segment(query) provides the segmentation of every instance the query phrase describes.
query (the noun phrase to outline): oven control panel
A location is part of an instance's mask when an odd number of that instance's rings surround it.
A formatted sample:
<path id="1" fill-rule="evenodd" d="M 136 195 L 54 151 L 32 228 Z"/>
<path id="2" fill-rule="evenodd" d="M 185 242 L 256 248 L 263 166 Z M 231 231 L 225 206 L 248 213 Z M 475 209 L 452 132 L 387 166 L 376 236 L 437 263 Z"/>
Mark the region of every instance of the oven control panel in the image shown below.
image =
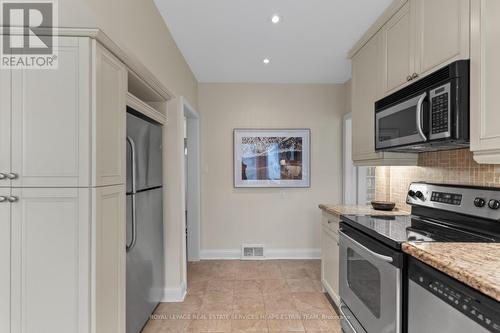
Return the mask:
<path id="1" fill-rule="evenodd" d="M 433 191 L 431 195 L 431 201 L 453 205 L 460 205 L 462 201 L 462 195 L 460 194 L 453 193 L 435 192 Z"/>
<path id="2" fill-rule="evenodd" d="M 406 203 L 415 206 L 422 206 L 444 210 L 490 219 L 500 220 L 500 188 L 473 187 L 469 186 L 449 185 L 433 184 L 416 182 L 411 184 L 407 196 Z"/>

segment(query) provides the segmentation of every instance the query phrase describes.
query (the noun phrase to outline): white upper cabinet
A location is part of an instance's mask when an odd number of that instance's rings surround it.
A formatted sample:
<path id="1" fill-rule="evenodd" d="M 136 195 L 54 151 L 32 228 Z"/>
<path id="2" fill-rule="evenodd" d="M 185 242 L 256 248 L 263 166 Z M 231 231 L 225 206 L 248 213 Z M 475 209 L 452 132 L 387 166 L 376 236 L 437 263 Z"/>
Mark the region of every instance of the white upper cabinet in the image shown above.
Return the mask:
<path id="1" fill-rule="evenodd" d="M 94 42 L 96 46 L 94 73 L 95 81 L 95 107 L 93 117 L 95 122 L 94 126 L 93 158 L 95 168 L 93 174 L 92 185 L 101 186 L 120 184 L 125 184 L 126 123 L 127 68 L 115 57 L 111 53 Z"/>
<path id="2" fill-rule="evenodd" d="M 127 89 L 127 71 L 124 65 L 95 41 L 89 38 L 67 37 L 59 37 L 58 56 L 58 68 L 54 70 L 25 70 L 1 71 L 0 148 L 0 173 L 9 175 L 13 179 L 0 179 L 0 187 L 12 186 L 19 187 L 70 187 L 103 186 L 125 183 L 125 101 Z"/>
<path id="3" fill-rule="evenodd" d="M 413 28 L 410 6 L 411 2 L 407 2 L 384 26 L 381 31 L 382 37 L 382 56 L 380 59 L 383 61 L 382 66 L 382 80 L 383 92 L 389 92 L 409 81 L 414 70 L 414 53 L 412 39 Z"/>
<path id="4" fill-rule="evenodd" d="M 352 111 L 352 157 L 355 165 L 377 166 L 378 165 L 415 165 L 417 160 L 417 154 L 409 154 L 378 152 L 375 151 L 375 102 L 379 93 L 380 67 L 375 65 L 380 58 L 381 38 L 380 33 L 372 37 L 356 54 L 352 59 L 351 103 Z"/>
<path id="5" fill-rule="evenodd" d="M 469 40 L 470 20 L 470 0 L 409 0 L 382 26 L 382 69 L 381 82 L 383 89 L 381 96 L 389 94 L 410 83 L 456 60 L 469 58 L 470 44 Z"/>
<path id="6" fill-rule="evenodd" d="M 438 69 L 443 66 L 456 60 L 469 58 L 470 12 L 470 0 L 416 0 L 414 5 L 416 30 L 416 71 L 420 76 L 424 76 Z"/>
<path id="7" fill-rule="evenodd" d="M 500 45 L 499 41 L 500 31 L 500 0 L 473 0 L 471 8 L 472 23 L 471 28 L 471 93 L 470 97 L 471 109 L 470 126 L 471 140 L 471 150 L 474 154 L 474 159 L 480 163 L 500 164 L 500 101 L 498 97 L 500 85 Z"/>
<path id="8" fill-rule="evenodd" d="M 86 186 L 89 182 L 89 148 L 90 136 L 89 125 L 90 93 L 89 89 L 90 47 L 90 40 L 85 38 L 60 37 L 59 41 L 58 54 L 58 68 L 54 70 L 38 70 L 28 69 L 12 71 L 12 123 L 12 161 L 11 172 L 17 176 L 12 182 L 12 186 L 21 187 L 67 187 Z"/>
<path id="9" fill-rule="evenodd" d="M 11 71 L 2 69 L 0 72 L 0 187 L 9 187 L 11 183 L 10 179 L 6 176 L 10 173 L 11 167 L 11 92 L 10 86 L 11 84 Z"/>

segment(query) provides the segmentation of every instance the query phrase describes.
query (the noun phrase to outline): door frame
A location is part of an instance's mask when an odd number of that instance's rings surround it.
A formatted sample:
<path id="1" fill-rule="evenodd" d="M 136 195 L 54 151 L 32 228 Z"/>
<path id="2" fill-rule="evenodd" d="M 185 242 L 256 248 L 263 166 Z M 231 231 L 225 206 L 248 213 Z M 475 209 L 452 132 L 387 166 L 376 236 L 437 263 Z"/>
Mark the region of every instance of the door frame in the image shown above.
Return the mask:
<path id="1" fill-rule="evenodd" d="M 186 182 L 186 211 L 187 243 L 187 261 L 200 261 L 200 204 L 201 198 L 200 181 L 200 117 L 198 113 L 189 103 L 184 97 L 181 102 L 186 120 L 187 144 L 187 164 L 186 168 L 187 172 L 185 180 Z"/>

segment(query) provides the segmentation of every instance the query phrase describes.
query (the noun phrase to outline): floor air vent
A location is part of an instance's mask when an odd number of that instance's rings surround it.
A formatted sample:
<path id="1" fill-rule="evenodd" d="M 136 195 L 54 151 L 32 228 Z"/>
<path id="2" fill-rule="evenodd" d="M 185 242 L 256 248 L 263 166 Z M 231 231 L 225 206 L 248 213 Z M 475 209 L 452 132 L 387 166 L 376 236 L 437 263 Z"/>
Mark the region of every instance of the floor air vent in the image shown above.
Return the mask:
<path id="1" fill-rule="evenodd" d="M 265 258 L 264 253 L 264 245 L 251 245 L 245 244 L 240 248 L 242 249 L 241 254 L 241 259 L 244 260 L 254 260 L 263 259 Z"/>

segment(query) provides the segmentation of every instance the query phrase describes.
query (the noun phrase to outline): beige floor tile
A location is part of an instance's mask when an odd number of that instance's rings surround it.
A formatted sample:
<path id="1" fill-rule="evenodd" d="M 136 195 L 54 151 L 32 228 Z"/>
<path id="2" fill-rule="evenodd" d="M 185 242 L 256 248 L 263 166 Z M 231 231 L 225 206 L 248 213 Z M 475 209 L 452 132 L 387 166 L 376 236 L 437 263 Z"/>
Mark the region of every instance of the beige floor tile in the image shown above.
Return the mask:
<path id="1" fill-rule="evenodd" d="M 187 332 L 192 333 L 196 333 L 227 332 L 231 332 L 231 320 L 193 320 L 187 328 Z"/>
<path id="2" fill-rule="evenodd" d="M 209 292 L 228 292 L 232 293 L 234 288 L 234 280 L 211 280 L 207 282 L 207 287 L 206 291 Z"/>
<path id="3" fill-rule="evenodd" d="M 298 311 L 303 312 L 310 314 L 324 314 L 332 313 L 332 308 L 330 304 L 322 293 L 314 292 L 298 292 L 298 293 L 292 293 L 293 301 Z"/>
<path id="4" fill-rule="evenodd" d="M 234 283 L 234 293 L 235 295 L 242 294 L 260 294 L 262 290 L 261 281 L 259 280 L 236 280 Z"/>
<path id="5" fill-rule="evenodd" d="M 150 320 L 141 332 L 142 333 L 182 333 L 186 332 L 189 325 L 191 321 L 189 320 L 163 320 L 157 319 L 159 320 Z"/>
<path id="6" fill-rule="evenodd" d="M 322 332 L 327 331 L 340 332 L 341 327 L 340 325 L 340 321 L 338 320 L 302 320 L 303 324 L 307 332 L 315 331 Z"/>
<path id="7" fill-rule="evenodd" d="M 202 298 L 204 304 L 209 303 L 230 303 L 231 305 L 233 298 L 233 292 L 231 291 L 211 291 L 213 292 L 208 292 L 203 295 Z"/>
<path id="8" fill-rule="evenodd" d="M 161 303 L 158 306 L 155 311 L 155 314 L 188 314 L 196 312 L 201 308 L 203 302 L 201 297 L 197 295 L 188 295 L 183 302 Z"/>
<path id="9" fill-rule="evenodd" d="M 305 330 L 301 320 L 268 320 L 267 322 L 270 333 L 271 332 L 287 331 L 294 332 L 304 332 Z"/>
<path id="10" fill-rule="evenodd" d="M 188 283 L 188 287 L 187 294 L 190 295 L 202 295 L 206 293 L 209 280 L 203 280 L 201 281 L 200 281 Z"/>
<path id="11" fill-rule="evenodd" d="M 270 330 L 275 333 L 314 331 L 326 333 L 339 333 L 338 318 L 333 316 L 333 309 L 321 292 L 320 273 L 320 261 L 302 260 L 252 261 L 219 261 L 188 262 L 188 295 L 183 303 L 161 303 L 144 331 L 145 333 L 228 332 L 266 332 Z"/>
<path id="12" fill-rule="evenodd" d="M 232 320 L 231 323 L 232 332 L 255 332 L 253 333 L 260 332 L 269 332 L 266 320 Z"/>
<path id="13" fill-rule="evenodd" d="M 309 278 L 304 278 L 306 279 L 288 279 L 286 280 L 289 288 L 291 292 L 321 292 L 322 288 L 320 284 L 316 281 Z"/>
<path id="14" fill-rule="evenodd" d="M 286 280 L 282 279 L 264 279 L 266 280 L 261 280 L 260 284 L 261 288 L 263 294 L 277 294 L 290 293 L 290 290 Z"/>
<path id="15" fill-rule="evenodd" d="M 282 268 L 281 270 L 284 277 L 284 278 L 289 279 L 301 279 L 310 278 L 306 269 L 299 266 L 300 267 L 296 267 Z"/>
<path id="16" fill-rule="evenodd" d="M 248 313 L 265 313 L 264 300 L 262 294 L 242 294 L 240 295 L 235 295 L 233 299 L 233 311 L 243 313 L 247 312 Z"/>
<path id="17" fill-rule="evenodd" d="M 295 312 L 297 309 L 293 300 L 292 294 L 264 294 L 264 300 L 266 312 L 270 313 L 291 312 L 289 311 Z"/>

